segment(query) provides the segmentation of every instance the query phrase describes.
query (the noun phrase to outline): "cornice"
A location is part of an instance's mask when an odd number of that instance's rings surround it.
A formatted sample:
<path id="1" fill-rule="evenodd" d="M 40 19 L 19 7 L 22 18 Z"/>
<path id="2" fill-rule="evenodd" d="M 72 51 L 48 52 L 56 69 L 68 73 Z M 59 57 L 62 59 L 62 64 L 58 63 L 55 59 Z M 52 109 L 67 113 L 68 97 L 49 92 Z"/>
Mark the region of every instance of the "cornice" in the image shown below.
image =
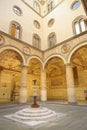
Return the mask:
<path id="1" fill-rule="evenodd" d="M 24 45 L 24 44 L 42 53 L 44 52 L 44 53 L 50 50 L 54 49 L 59 46 L 65 43 L 70 42 L 70 41 L 80 37 L 81 36 L 85 35 L 86 33 L 87 35 L 87 31 L 81 33 L 81 34 L 73 36 L 61 42 L 56 44 L 54 47 L 43 50 L 37 49 L 39 48 L 34 47 L 28 43 L 21 40 L 17 39 L 2 31 L 0 31 L 0 34 L 6 36 L 11 39 L 21 43 Z"/>

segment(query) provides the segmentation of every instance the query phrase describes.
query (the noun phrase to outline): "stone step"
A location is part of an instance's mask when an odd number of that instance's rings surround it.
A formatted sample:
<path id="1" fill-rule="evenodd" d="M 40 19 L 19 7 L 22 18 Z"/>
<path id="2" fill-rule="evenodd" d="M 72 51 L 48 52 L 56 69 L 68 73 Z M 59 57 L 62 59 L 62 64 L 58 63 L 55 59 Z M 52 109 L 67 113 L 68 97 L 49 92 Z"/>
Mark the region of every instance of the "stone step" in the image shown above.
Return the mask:
<path id="1" fill-rule="evenodd" d="M 11 117 L 19 120 L 27 121 L 30 120 L 28 121 L 33 120 L 40 120 L 38 121 L 45 120 L 50 120 L 48 119 L 53 118 L 57 116 L 57 114 L 56 113 L 52 113 L 52 114 L 39 117 L 40 116 L 34 117 L 27 117 L 16 115 L 14 115 Z"/>
<path id="2" fill-rule="evenodd" d="M 40 117 L 41 115 L 41 117 L 47 115 L 49 115 L 53 113 L 53 111 L 49 111 L 51 110 L 45 112 L 39 113 L 40 112 L 34 113 L 32 113 L 28 112 L 30 113 L 18 112 L 16 113 L 17 115 L 26 117 L 30 116 L 28 117 L 38 117 L 36 116 Z"/>

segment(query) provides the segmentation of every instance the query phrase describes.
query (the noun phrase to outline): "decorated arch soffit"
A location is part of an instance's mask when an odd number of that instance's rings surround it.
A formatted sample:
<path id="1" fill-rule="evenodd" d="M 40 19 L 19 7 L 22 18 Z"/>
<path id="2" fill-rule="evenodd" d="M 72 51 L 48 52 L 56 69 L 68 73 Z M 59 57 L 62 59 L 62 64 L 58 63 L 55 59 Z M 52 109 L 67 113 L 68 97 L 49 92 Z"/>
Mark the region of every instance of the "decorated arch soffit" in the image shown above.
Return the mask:
<path id="1" fill-rule="evenodd" d="M 74 52 L 71 58 L 71 63 L 76 66 L 80 69 L 85 70 L 86 69 L 87 71 L 87 45 L 85 46 L 84 46 L 80 48 Z"/>
<path id="2" fill-rule="evenodd" d="M 62 60 L 63 59 L 57 58 L 59 57 L 55 57 L 50 59 L 49 58 L 48 63 L 47 61 L 45 68 L 46 66 L 47 73 L 50 77 L 59 76 L 61 76 L 63 74 L 64 70 L 64 64 Z"/>
<path id="3" fill-rule="evenodd" d="M 84 43 L 74 46 L 74 48 L 72 48 L 72 49 L 68 55 L 67 58 L 67 63 L 70 63 L 73 55 L 75 55 L 74 53 L 78 51 L 80 49 L 84 47 L 85 48 L 87 48 L 86 45 L 87 47 L 87 42 L 84 42 Z M 80 51 L 80 53 L 81 53 L 81 52 Z M 86 54 L 86 56 L 87 56 L 87 55 Z M 76 56 L 74 56 L 74 57 L 75 57 Z"/>
<path id="4" fill-rule="evenodd" d="M 28 68 L 28 74 L 32 74 L 40 76 L 42 65 L 40 61 L 41 60 L 36 59 L 38 58 L 32 57 L 34 58 L 29 59 Z"/>
<path id="5" fill-rule="evenodd" d="M 50 59 L 55 57 L 61 59 L 61 60 L 65 65 L 66 63 L 66 59 L 61 55 L 57 54 L 55 55 L 56 54 L 52 55 L 48 57 L 47 56 L 47 60 L 46 58 L 43 64 L 43 68 L 45 68 L 47 63 Z"/>
<path id="6" fill-rule="evenodd" d="M 4 47 L 4 48 L 0 50 L 0 69 L 2 70 L 6 70 L 19 71 L 17 72 L 21 71 L 23 63 L 24 64 L 25 63 L 23 55 L 21 55 L 21 54 L 18 50 L 16 51 L 15 47 L 14 49 L 11 47 Z"/>

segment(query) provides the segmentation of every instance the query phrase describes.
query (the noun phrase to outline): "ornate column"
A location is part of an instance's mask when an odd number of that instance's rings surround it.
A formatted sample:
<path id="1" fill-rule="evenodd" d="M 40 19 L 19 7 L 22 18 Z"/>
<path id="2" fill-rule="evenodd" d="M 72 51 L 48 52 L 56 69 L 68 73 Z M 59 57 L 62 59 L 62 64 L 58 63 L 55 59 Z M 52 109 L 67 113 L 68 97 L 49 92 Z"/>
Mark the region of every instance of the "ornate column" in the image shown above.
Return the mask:
<path id="1" fill-rule="evenodd" d="M 73 70 L 73 69 L 71 64 L 67 64 L 66 67 L 66 74 L 67 86 L 68 100 L 68 102 L 72 104 L 76 103 L 75 89 L 74 81 Z"/>
<path id="2" fill-rule="evenodd" d="M 20 97 L 19 102 L 22 103 L 26 103 L 27 101 L 27 66 L 23 66 L 21 76 L 20 90 Z"/>
<path id="3" fill-rule="evenodd" d="M 47 101 L 47 94 L 46 81 L 46 71 L 45 70 L 41 70 L 41 101 Z"/>

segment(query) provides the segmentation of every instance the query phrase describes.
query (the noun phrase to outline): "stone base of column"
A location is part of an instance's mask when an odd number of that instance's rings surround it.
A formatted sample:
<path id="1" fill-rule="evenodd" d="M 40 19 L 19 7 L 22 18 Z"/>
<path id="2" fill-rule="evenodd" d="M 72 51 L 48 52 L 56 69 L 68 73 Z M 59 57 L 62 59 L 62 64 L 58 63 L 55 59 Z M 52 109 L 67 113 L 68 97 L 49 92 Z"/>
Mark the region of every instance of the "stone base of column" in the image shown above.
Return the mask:
<path id="1" fill-rule="evenodd" d="M 27 88 L 20 88 L 20 92 L 19 103 L 26 103 L 27 101 Z"/>
<path id="2" fill-rule="evenodd" d="M 68 96 L 68 102 L 72 104 L 74 104 L 78 101 L 76 101 L 75 89 L 73 88 L 67 88 Z"/>
<path id="3" fill-rule="evenodd" d="M 68 104 L 73 105 L 77 105 L 77 102 L 68 102 Z"/>
<path id="4" fill-rule="evenodd" d="M 45 89 L 41 90 L 41 101 L 47 101 L 47 93 Z"/>

